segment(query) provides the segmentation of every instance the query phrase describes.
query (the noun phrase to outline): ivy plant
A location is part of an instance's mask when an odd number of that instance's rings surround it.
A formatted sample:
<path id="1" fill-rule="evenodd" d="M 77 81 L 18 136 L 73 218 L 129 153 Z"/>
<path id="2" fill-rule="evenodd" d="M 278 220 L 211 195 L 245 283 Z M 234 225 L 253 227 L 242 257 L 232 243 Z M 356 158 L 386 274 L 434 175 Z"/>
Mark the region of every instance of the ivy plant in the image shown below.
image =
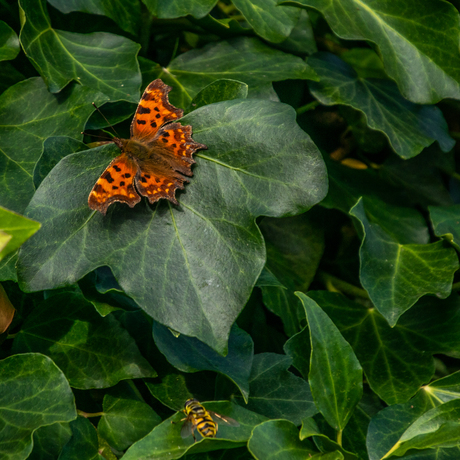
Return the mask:
<path id="1" fill-rule="evenodd" d="M 460 133 L 460 2 L 453 0 L 321 0 L 0 0 L 0 460 L 187 459 L 329 460 L 460 459 L 460 281 L 460 174 L 457 170 Z M 191 126 L 191 139 L 201 147 L 193 153 L 192 174 L 171 200 L 111 203 L 105 215 L 87 205 L 95 183 L 121 151 L 112 140 L 131 138 L 130 124 L 146 87 L 159 78 L 168 88 L 169 103 L 181 126 Z M 219 413 L 217 437 L 209 437 L 198 424 L 192 437 L 184 428 L 184 402 L 195 397 L 211 415 Z M 136 123 L 143 126 L 148 109 L 142 106 Z M 151 171 L 165 171 L 158 161 Z"/>

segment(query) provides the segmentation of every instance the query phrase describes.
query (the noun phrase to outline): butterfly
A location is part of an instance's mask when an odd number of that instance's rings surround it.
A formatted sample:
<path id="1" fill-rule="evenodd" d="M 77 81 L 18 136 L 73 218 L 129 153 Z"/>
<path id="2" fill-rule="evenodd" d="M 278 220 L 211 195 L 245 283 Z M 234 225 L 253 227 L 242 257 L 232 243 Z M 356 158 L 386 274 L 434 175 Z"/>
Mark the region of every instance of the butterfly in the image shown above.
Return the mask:
<path id="1" fill-rule="evenodd" d="M 142 96 L 131 124 L 130 139 L 113 138 L 112 140 L 120 149 L 122 153 L 112 161 L 99 178 L 89 195 L 88 204 L 91 209 L 99 211 L 105 215 L 109 206 L 116 201 L 128 204 L 131 208 L 141 201 L 140 195 L 147 197 L 150 203 L 154 203 L 162 198 L 169 200 L 172 204 L 178 205 L 175 195 L 176 189 L 184 189 L 184 183 L 189 181 L 188 177 L 193 175 L 191 167 L 195 162 L 192 156 L 198 149 L 207 149 L 206 145 L 194 142 L 192 138 L 192 129 L 191 125 L 183 126 L 178 122 L 169 123 L 183 116 L 183 110 L 177 108 L 169 103 L 168 94 L 172 88 L 164 83 L 159 78 L 149 84 Z"/>

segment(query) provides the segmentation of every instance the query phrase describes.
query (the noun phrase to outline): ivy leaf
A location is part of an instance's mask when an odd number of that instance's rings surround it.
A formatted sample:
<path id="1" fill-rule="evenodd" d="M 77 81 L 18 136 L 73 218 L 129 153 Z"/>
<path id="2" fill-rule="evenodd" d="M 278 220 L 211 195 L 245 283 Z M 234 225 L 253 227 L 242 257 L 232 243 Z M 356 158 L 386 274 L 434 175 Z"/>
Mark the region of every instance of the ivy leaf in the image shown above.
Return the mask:
<path id="1" fill-rule="evenodd" d="M 411 103 L 403 98 L 394 82 L 387 80 L 358 78 L 357 73 L 347 64 L 339 58 L 330 53 L 318 53 L 309 58 L 308 62 L 320 78 L 319 82 L 311 82 L 309 86 L 313 96 L 325 105 L 333 105 L 340 104 L 351 107 L 365 114 L 369 127 L 385 134 L 396 153 L 405 159 L 415 156 L 428 146 L 437 141 L 444 152 L 450 151 L 456 142 L 449 136 L 447 124 L 440 110 L 434 106 L 424 106 Z"/>
<path id="2" fill-rule="evenodd" d="M 42 427 L 35 431 L 33 435 L 33 450 L 29 457 L 26 458 L 29 460 L 44 460 L 57 459 L 64 445 L 70 440 L 72 433 L 69 423 L 54 423 L 54 424 Z"/>
<path id="3" fill-rule="evenodd" d="M 276 314 L 281 317 L 286 335 L 291 336 L 299 331 L 302 323 L 305 319 L 305 312 L 298 298 L 294 295 L 294 291 L 299 290 L 306 291 L 315 276 L 324 248 L 324 232 L 316 217 L 319 215 L 310 213 L 283 219 L 265 218 L 260 225 L 266 243 L 267 253 L 267 260 L 265 269 L 278 282 L 261 284 L 259 277 L 258 286 L 262 286 L 263 300 L 266 307 Z"/>
<path id="4" fill-rule="evenodd" d="M 314 458 L 315 451 L 310 442 L 299 439 L 299 432 L 295 425 L 291 422 L 286 420 L 270 420 L 257 425 L 254 429 L 248 443 L 248 449 L 257 460 L 271 460 L 283 458 L 294 460 L 303 460 L 307 458 Z M 340 460 L 344 457 L 340 455 L 335 457 L 328 457 L 328 460 L 336 459 Z"/>
<path id="5" fill-rule="evenodd" d="M 183 409 L 186 400 L 194 397 L 187 387 L 187 382 L 185 376 L 181 374 L 170 373 L 165 376 L 160 383 L 147 381 L 145 383 L 151 394 L 164 405 L 175 411 L 179 411 Z"/>
<path id="6" fill-rule="evenodd" d="M 365 40 L 375 43 L 384 63 L 387 74 L 396 81 L 404 97 L 416 103 L 424 104 L 435 103 L 444 98 L 460 98 L 460 67 L 451 64 L 458 59 L 458 36 L 460 32 L 459 13 L 452 4 L 439 0 L 435 0 L 421 3 L 417 0 L 409 0 L 402 2 L 346 0 L 339 2 L 331 0 L 302 0 L 288 1 L 282 0 L 278 3 L 315 8 L 321 12 L 334 32 L 340 37 L 349 40 Z"/>
<path id="7" fill-rule="evenodd" d="M 201 90 L 193 99 L 189 106 L 185 111 L 186 114 L 203 106 L 218 102 L 236 99 L 246 99 L 248 94 L 248 85 L 242 82 L 236 80 L 224 79 L 220 79 L 211 83 Z"/>
<path id="8" fill-rule="evenodd" d="M 63 374 L 50 358 L 37 353 L 29 353 L 10 357 L 0 361 L 0 405 L 3 409 L 0 414 L 0 420 L 2 427 L 0 435 L 0 450 L 6 457 L 19 460 L 26 459 L 32 450 L 32 434 L 38 428 L 58 422 L 69 422 L 77 417 L 73 395 L 68 383 Z"/>
<path id="9" fill-rule="evenodd" d="M 59 460 L 80 460 L 83 458 L 86 460 L 99 460 L 98 449 L 98 439 L 96 430 L 92 424 L 85 418 L 79 417 L 70 423 L 70 427 L 72 432 L 72 436 L 68 442 L 64 447 L 59 457 Z"/>
<path id="10" fill-rule="evenodd" d="M 395 325 L 402 313 L 411 308 L 418 299 L 426 294 L 435 294 L 440 298 L 445 298 L 450 294 L 454 272 L 459 268 L 458 259 L 453 248 L 446 248 L 442 241 L 426 245 L 400 244 L 383 231 L 378 225 L 370 222 L 366 217 L 362 199 L 351 209 L 350 214 L 359 219 L 365 234 L 360 250 L 360 258 L 361 264 L 360 275 L 361 283 L 368 293 L 375 306 L 391 326 Z"/>
<path id="11" fill-rule="evenodd" d="M 430 213 L 430 218 L 433 224 L 434 232 L 436 236 L 445 238 L 460 252 L 460 227 L 459 223 L 460 205 L 453 205 L 451 206 L 431 206 L 428 208 Z"/>
<path id="12" fill-rule="evenodd" d="M 294 8 L 287 6 L 281 6 L 277 5 L 277 0 L 233 0 L 234 6 L 239 9 L 245 18 L 258 35 L 267 40 L 276 43 L 282 42 L 289 36 L 300 17 L 300 12 L 298 8 Z"/>
<path id="13" fill-rule="evenodd" d="M 208 14 L 216 4 L 218 0 L 142 0 L 152 14 L 157 17 L 163 19 L 170 19 L 188 15 L 193 16 L 198 19 L 202 18 Z"/>
<path id="14" fill-rule="evenodd" d="M 290 357 L 273 353 L 263 353 L 254 356 L 253 365 L 250 378 L 250 392 L 249 403 L 243 407 L 270 418 L 285 418 L 298 426 L 303 418 L 316 414 L 317 410 L 312 397 L 308 383 L 287 370 L 292 362 Z M 242 404 L 241 397 L 234 396 L 236 401 Z"/>
<path id="15" fill-rule="evenodd" d="M 227 356 L 223 357 L 215 351 L 195 338 L 182 336 L 175 337 L 169 329 L 155 322 L 153 328 L 153 334 L 156 345 L 172 365 L 183 372 L 195 372 L 207 370 L 221 373 L 233 381 L 239 388 L 246 403 L 249 393 L 249 379 L 253 360 L 254 346 L 251 336 L 234 325 L 229 336 Z"/>
<path id="16" fill-rule="evenodd" d="M 148 404 L 129 395 L 120 395 L 105 394 L 103 401 L 103 415 L 98 424 L 98 433 L 112 446 L 116 449 L 121 451 L 126 449 L 132 444 L 140 439 L 150 432 L 153 428 L 161 422 L 161 419 Z"/>
<path id="17" fill-rule="evenodd" d="M 195 337 L 221 353 L 225 352 L 230 328 L 246 302 L 264 264 L 265 250 L 259 230 L 254 221 L 257 215 L 282 216 L 303 212 L 321 199 L 326 192 L 325 169 L 317 149 L 306 134 L 294 123 L 294 111 L 290 107 L 267 101 L 251 100 L 236 100 L 205 106 L 187 115 L 182 122 L 193 126 L 195 141 L 206 144 L 209 149 L 194 155 L 197 162 L 192 181 L 178 197 L 180 202 L 178 208 L 161 201 L 154 209 L 141 203 L 133 209 L 117 204 L 110 207 L 107 216 L 91 211 L 87 205 L 87 197 L 96 180 L 113 158 L 114 145 L 66 156 L 42 182 L 29 207 L 28 215 L 42 222 L 43 229 L 21 254 L 19 263 L 22 286 L 27 290 L 51 289 L 73 283 L 97 267 L 109 265 L 123 290 L 142 308 L 157 321 L 185 335 Z M 146 279 L 150 288 L 145 290 Z"/>
<path id="18" fill-rule="evenodd" d="M 3 21 L 0 21 L 0 61 L 11 60 L 15 58 L 18 54 L 20 49 L 19 46 L 19 39 L 17 35 L 13 29 L 9 25 Z"/>
<path id="19" fill-rule="evenodd" d="M 407 428 L 398 441 L 386 455 L 387 457 L 394 456 L 401 456 L 406 453 L 409 449 L 422 449 L 440 447 L 454 447 L 456 443 L 460 440 L 460 423 L 458 422 L 460 415 L 460 400 L 455 399 L 432 409 L 422 415 Z"/>
<path id="20" fill-rule="evenodd" d="M 37 222 L 15 213 L 4 208 L 0 207 L 0 261 L 8 254 L 16 250 L 29 238 L 38 231 L 41 225 Z"/>
<path id="21" fill-rule="evenodd" d="M 20 36 L 21 43 L 26 53 L 43 78 L 52 93 L 60 92 L 70 81 L 74 80 L 106 95 L 113 100 L 124 100 L 132 102 L 138 102 L 141 77 L 136 57 L 141 46 L 125 38 L 117 35 L 105 33 L 79 34 L 53 29 L 46 11 L 46 0 L 32 0 L 20 0 L 19 5 L 24 18 Z M 117 65 L 116 72 L 112 69 L 115 61 Z M 97 59 L 94 58 L 97 49 Z"/>
<path id="22" fill-rule="evenodd" d="M 335 430 L 342 431 L 350 418 L 355 407 L 362 395 L 362 369 L 351 347 L 342 336 L 339 331 L 330 319 L 314 301 L 302 293 L 297 293 L 305 308 L 311 341 L 311 360 L 309 376 L 311 391 L 316 405 L 327 421 Z"/>
<path id="23" fill-rule="evenodd" d="M 132 338 L 112 315 L 102 318 L 84 298 L 81 294 L 63 292 L 50 297 L 41 304 L 29 315 L 14 341 L 13 348 L 15 353 L 23 353 L 30 350 L 39 351 L 51 357 L 60 367 L 73 387 L 84 389 L 109 387 L 124 379 L 147 377 L 155 377 L 156 373 L 142 356 Z"/>
<path id="24" fill-rule="evenodd" d="M 82 139 L 81 133 L 88 118 L 94 109 L 91 104 L 92 100 L 99 104 L 107 100 L 105 96 L 90 89 L 74 84 L 70 85 L 57 95 L 50 94 L 41 78 L 31 78 L 13 86 L 0 96 L 0 169 L 3 173 L 0 182 L 0 199 L 3 206 L 17 212 L 23 212 L 34 192 L 33 175 L 34 167 L 42 152 L 43 142 L 46 138 L 55 135 L 69 136 L 75 139 Z"/>
<path id="25" fill-rule="evenodd" d="M 152 460 L 164 457 L 171 459 L 177 459 L 186 454 L 200 453 L 222 449 L 232 449 L 246 444 L 254 427 L 267 419 L 263 416 L 249 411 L 237 405 L 222 401 L 216 402 L 202 403 L 206 409 L 230 417 L 239 422 L 240 426 L 236 427 L 227 426 L 223 423 L 219 424 L 218 429 L 217 439 L 209 438 L 202 438 L 196 433 L 197 440 L 195 444 L 192 436 L 183 439 L 180 434 L 183 412 L 178 413 L 167 419 L 141 440 L 131 446 L 124 455 L 123 460 L 137 460 L 141 458 L 145 460 Z"/>
<path id="26" fill-rule="evenodd" d="M 46 176 L 59 161 L 68 154 L 89 149 L 84 143 L 70 137 L 62 136 L 57 136 L 46 139 L 43 145 L 43 152 L 35 165 L 33 173 L 33 180 L 35 188 L 39 188 L 38 187 Z"/>
<path id="27" fill-rule="evenodd" d="M 187 107 L 200 90 L 216 80 L 223 79 L 232 79 L 246 83 L 249 88 L 249 97 L 273 98 L 277 101 L 277 96 L 273 91 L 271 82 L 289 79 L 317 79 L 315 72 L 300 58 L 269 47 L 256 38 L 241 37 L 235 39 L 209 44 L 200 49 L 193 50 L 180 55 L 172 61 L 166 69 L 147 61 L 143 60 L 143 73 L 147 71 L 147 79 L 160 78 L 176 89 L 170 93 L 170 102 L 179 107 Z"/>
<path id="28" fill-rule="evenodd" d="M 47 0 L 51 5 L 60 11 L 65 14 L 76 11 L 86 13 L 106 16 L 112 19 L 122 29 L 134 35 L 137 35 L 140 25 L 141 10 L 139 0 L 112 0 L 109 2 L 99 2 L 91 0 Z"/>

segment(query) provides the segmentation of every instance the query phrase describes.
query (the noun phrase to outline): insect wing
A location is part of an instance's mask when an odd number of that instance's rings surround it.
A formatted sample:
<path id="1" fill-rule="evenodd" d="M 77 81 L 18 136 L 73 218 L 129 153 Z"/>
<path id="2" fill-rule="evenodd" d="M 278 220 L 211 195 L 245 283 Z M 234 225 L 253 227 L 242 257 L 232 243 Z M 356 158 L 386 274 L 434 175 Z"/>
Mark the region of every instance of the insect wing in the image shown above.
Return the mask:
<path id="1" fill-rule="evenodd" d="M 193 428 L 193 424 L 192 420 L 188 419 L 187 419 L 182 426 L 180 434 L 181 434 L 181 437 L 185 439 L 191 435 L 192 435 Z"/>
<path id="2" fill-rule="evenodd" d="M 216 423 L 223 423 L 229 425 L 229 426 L 238 427 L 240 426 L 239 422 L 238 422 L 232 418 L 216 413 L 212 411 L 208 411 L 211 416 Z"/>

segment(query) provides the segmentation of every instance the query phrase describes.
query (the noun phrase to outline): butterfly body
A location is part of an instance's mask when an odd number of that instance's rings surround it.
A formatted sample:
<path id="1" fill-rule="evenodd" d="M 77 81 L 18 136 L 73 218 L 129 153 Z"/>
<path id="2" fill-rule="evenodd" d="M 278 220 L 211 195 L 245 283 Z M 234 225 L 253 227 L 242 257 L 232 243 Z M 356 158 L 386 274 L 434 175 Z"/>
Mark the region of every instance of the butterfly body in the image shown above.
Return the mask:
<path id="1" fill-rule="evenodd" d="M 89 195 L 88 202 L 90 208 L 105 214 L 109 205 L 115 202 L 124 202 L 133 208 L 141 199 L 139 195 L 146 196 L 151 204 L 163 198 L 177 205 L 175 190 L 184 188 L 184 183 L 189 181 L 188 177 L 193 175 L 191 167 L 194 162 L 192 155 L 197 149 L 207 149 L 206 145 L 194 142 L 191 136 L 192 132 L 191 125 L 183 126 L 179 123 L 167 123 L 183 116 L 183 111 L 169 104 L 167 93 L 172 89 L 157 78 L 148 86 L 142 97 L 131 125 L 131 139 L 114 138 L 113 142 L 119 147 L 122 153 L 114 159 L 102 174 Z"/>

